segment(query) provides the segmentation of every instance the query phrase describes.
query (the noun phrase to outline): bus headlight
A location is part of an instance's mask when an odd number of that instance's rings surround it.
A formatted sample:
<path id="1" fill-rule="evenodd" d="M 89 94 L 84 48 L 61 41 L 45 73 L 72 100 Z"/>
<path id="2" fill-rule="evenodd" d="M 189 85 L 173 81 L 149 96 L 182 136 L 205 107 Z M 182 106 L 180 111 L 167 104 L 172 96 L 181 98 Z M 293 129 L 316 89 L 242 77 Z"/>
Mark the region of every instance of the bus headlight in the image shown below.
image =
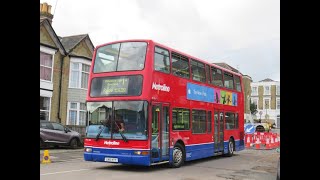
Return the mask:
<path id="1" fill-rule="evenodd" d="M 86 147 L 84 150 L 84 151 L 89 153 L 92 152 L 92 148 L 90 148 Z"/>

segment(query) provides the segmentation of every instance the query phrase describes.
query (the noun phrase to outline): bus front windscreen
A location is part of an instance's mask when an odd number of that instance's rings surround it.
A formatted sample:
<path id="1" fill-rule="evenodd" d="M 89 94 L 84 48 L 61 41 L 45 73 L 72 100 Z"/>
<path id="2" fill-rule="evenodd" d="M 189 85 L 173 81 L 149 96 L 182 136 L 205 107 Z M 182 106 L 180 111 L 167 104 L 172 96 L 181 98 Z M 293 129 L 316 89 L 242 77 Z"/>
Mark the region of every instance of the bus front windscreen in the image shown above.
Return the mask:
<path id="1" fill-rule="evenodd" d="M 96 73 L 108 72 L 123 71 L 140 70 L 144 69 L 145 58 L 146 56 L 147 42 L 125 42 L 121 43 L 111 44 L 97 48 L 93 72 Z"/>
<path id="2" fill-rule="evenodd" d="M 148 105 L 147 101 L 108 101 L 106 102 L 87 102 L 87 109 L 89 113 L 89 125 L 86 132 L 86 137 L 91 138 L 97 138 L 97 134 L 100 138 L 107 139 L 122 139 L 121 133 L 129 140 L 147 140 L 147 111 Z"/>

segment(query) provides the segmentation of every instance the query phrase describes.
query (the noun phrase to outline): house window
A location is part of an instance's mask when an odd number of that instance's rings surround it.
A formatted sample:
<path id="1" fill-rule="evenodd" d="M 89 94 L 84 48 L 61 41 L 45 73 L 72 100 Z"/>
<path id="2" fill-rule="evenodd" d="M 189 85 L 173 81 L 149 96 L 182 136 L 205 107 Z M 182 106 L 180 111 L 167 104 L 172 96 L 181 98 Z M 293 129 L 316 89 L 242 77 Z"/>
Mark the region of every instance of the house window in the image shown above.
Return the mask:
<path id="1" fill-rule="evenodd" d="M 72 88 L 80 88 L 87 89 L 88 87 L 88 80 L 89 76 L 90 66 L 86 64 L 75 62 L 71 62 L 71 68 L 70 66 L 71 71 L 70 78 L 70 82 L 69 87 Z"/>
<path id="2" fill-rule="evenodd" d="M 252 99 L 252 103 L 254 104 L 256 109 L 257 109 L 258 105 L 257 107 L 258 103 L 258 99 Z"/>
<path id="3" fill-rule="evenodd" d="M 270 86 L 264 86 L 264 95 L 270 95 Z"/>
<path id="4" fill-rule="evenodd" d="M 280 86 L 276 86 L 276 95 L 280 95 Z"/>
<path id="5" fill-rule="evenodd" d="M 264 109 L 270 109 L 270 99 L 264 99 Z"/>
<path id="6" fill-rule="evenodd" d="M 252 87 L 252 90 L 251 95 L 253 95 L 253 96 L 258 94 L 257 91 L 257 87 Z"/>
<path id="7" fill-rule="evenodd" d="M 68 125 L 86 125 L 86 107 L 85 103 L 77 102 L 69 102 L 68 115 Z"/>
<path id="8" fill-rule="evenodd" d="M 52 79 L 52 73 L 53 59 L 53 55 L 45 53 L 40 51 L 40 78 L 41 80 L 50 81 L 51 83 Z"/>
<path id="9" fill-rule="evenodd" d="M 51 98 L 50 97 L 46 97 L 40 96 L 40 120 L 47 120 L 47 121 L 49 120 L 50 112 L 50 102 Z"/>
<path id="10" fill-rule="evenodd" d="M 280 99 L 277 99 L 276 104 L 277 102 L 277 109 L 280 109 Z"/>

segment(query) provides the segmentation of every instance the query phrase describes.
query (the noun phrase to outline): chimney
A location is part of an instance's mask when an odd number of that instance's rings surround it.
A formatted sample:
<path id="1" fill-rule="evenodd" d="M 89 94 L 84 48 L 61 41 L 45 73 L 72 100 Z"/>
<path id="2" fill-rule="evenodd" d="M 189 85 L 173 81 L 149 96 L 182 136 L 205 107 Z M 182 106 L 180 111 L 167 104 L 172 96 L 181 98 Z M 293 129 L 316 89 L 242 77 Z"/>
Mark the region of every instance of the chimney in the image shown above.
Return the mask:
<path id="1" fill-rule="evenodd" d="M 53 15 L 51 13 L 51 7 L 53 6 L 46 4 L 48 3 L 40 3 L 40 19 L 48 19 L 51 24 L 52 24 Z"/>

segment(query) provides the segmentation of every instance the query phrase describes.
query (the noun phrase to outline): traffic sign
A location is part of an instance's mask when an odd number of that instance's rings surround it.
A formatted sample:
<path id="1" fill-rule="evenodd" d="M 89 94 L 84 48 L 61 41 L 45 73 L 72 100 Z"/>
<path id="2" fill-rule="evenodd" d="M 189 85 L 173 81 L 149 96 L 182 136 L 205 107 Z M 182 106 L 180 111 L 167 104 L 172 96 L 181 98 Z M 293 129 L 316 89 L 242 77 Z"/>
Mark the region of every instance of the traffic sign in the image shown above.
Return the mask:
<path id="1" fill-rule="evenodd" d="M 253 124 L 249 124 L 245 125 L 245 133 L 248 134 L 253 134 L 255 132 L 255 128 Z"/>

